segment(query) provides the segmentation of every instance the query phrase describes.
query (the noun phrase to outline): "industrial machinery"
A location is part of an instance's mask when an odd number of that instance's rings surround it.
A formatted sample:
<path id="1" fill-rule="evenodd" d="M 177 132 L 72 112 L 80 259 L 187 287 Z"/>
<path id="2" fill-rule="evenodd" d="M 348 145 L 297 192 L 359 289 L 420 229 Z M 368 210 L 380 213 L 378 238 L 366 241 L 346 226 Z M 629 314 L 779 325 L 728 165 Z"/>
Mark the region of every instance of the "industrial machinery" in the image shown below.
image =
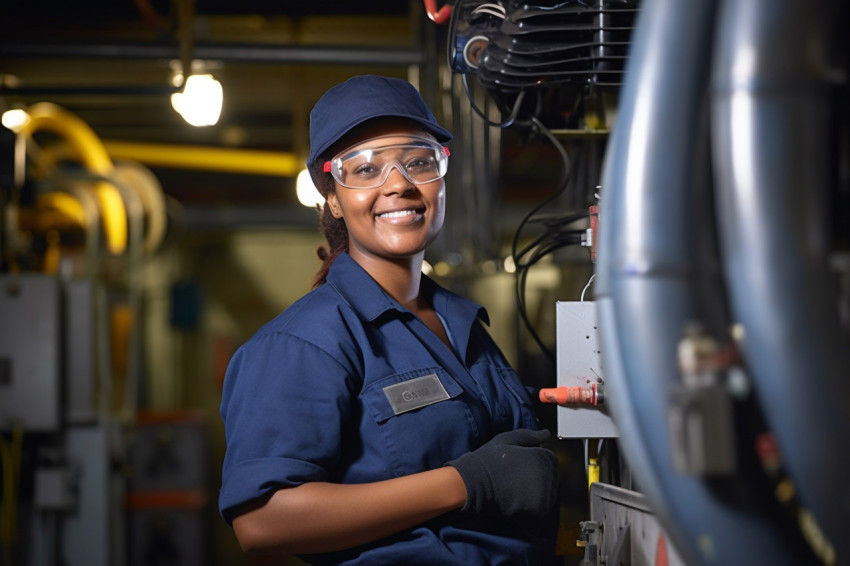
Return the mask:
<path id="1" fill-rule="evenodd" d="M 92 130 L 76 116 L 51 103 L 44 102 L 6 114 L 1 132 L 0 247 L 0 456 L 2 463 L 2 564 L 56 564 L 103 565 L 125 563 L 126 549 L 125 494 L 138 483 L 128 471 L 128 456 L 133 453 L 128 435 L 137 418 L 140 368 L 141 261 L 158 250 L 166 235 L 166 203 L 159 183 L 149 170 L 135 162 L 113 162 Z"/>
<path id="2" fill-rule="evenodd" d="M 584 564 L 844 564 L 850 553 L 841 531 L 850 511 L 842 480 L 847 468 L 850 384 L 847 379 L 847 157 L 847 44 L 838 22 L 846 21 L 846 7 L 837 2 L 707 0 L 687 3 L 659 0 L 640 2 L 459 2 L 454 5 L 447 59 L 468 90 L 471 76 L 499 102 L 504 120 L 491 126 L 530 125 L 542 133 L 546 124 L 589 131 L 600 125 L 588 100 L 606 89 L 617 96 L 604 107 L 617 117 L 608 137 L 599 188 L 581 190 L 564 219 L 598 203 L 598 230 L 587 231 L 596 247 L 595 303 L 565 301 L 557 303 L 557 388 L 542 391 L 542 400 L 559 404 L 558 435 L 617 440 L 635 485 L 624 487 L 604 482 L 590 488 L 591 519 L 583 523 Z M 619 35 L 629 12 L 636 14 L 634 33 Z M 594 473 L 600 461 L 588 450 L 587 468 Z M 574 237 L 557 240 L 562 245 L 576 244 Z"/>
<path id="3" fill-rule="evenodd" d="M 466 121 L 455 139 L 469 160 L 449 173 L 473 178 L 463 196 L 480 207 L 465 220 L 490 243 L 483 219 L 490 219 L 493 169 L 487 159 L 506 129 L 553 143 L 565 167 L 556 191 L 521 220 L 510 249 L 519 317 L 527 323 L 527 274 L 544 259 L 569 248 L 588 252 L 589 278 L 580 296 L 553 300 L 554 353 L 529 322 L 525 329 L 550 359 L 557 381 L 541 387 L 541 401 L 554 405 L 559 438 L 582 443 L 588 511 L 570 544 L 579 546 L 581 566 L 710 564 L 837 565 L 849 563 L 850 549 L 842 531 L 850 513 L 850 495 L 843 487 L 850 434 L 847 330 L 850 322 L 850 204 L 848 178 L 847 6 L 836 0 L 538 0 L 456 0 L 429 14 L 446 29 L 445 61 L 461 88 L 452 92 L 493 136 L 483 136 Z M 138 417 L 138 261 L 161 246 L 166 228 L 163 199 L 150 172 L 133 163 L 113 163 L 85 125 L 52 104 L 28 108 L 31 123 L 0 131 L 0 442 L 4 496 L 0 508 L 2 564 L 54 563 L 60 547 L 68 564 L 120 564 L 129 547 L 172 531 L 189 540 L 199 530 L 170 527 L 176 516 L 204 504 L 195 474 L 177 474 L 177 512 L 167 512 L 133 490 L 164 490 L 156 475 L 179 469 L 182 455 L 201 461 L 198 420 L 183 413 L 166 422 L 150 415 L 135 430 L 136 451 L 128 456 L 125 424 Z M 120 467 L 152 463 L 149 482 L 128 482 Z M 64 138 L 66 154 L 37 144 L 41 133 Z M 137 511 L 125 525 L 127 503 Z M 136 560 L 158 558 L 138 551 Z M 583 299 L 592 281 L 593 299 Z"/>
<path id="4" fill-rule="evenodd" d="M 849 558 L 842 530 L 850 507 L 841 487 L 847 463 L 848 401 L 846 323 L 840 316 L 847 296 L 840 286 L 847 233 L 839 219 L 847 215 L 846 180 L 846 43 L 837 23 L 847 12 L 838 2 L 696 2 L 681 12 L 674 1 L 650 0 L 642 7 L 619 109 L 618 123 L 607 150 L 600 215 L 597 297 L 607 383 L 624 450 L 642 489 L 688 563 L 842 564 Z"/>
<path id="5" fill-rule="evenodd" d="M 610 0 L 547 2 L 483 2 L 472 0 L 459 0 L 454 7 L 449 25 L 447 51 L 449 67 L 460 75 L 466 88 L 470 75 L 495 98 L 513 120 L 520 114 L 534 115 L 550 128 L 604 128 L 594 106 L 601 105 L 606 95 L 615 95 L 621 88 L 631 34 L 639 4 L 638 0 Z"/>

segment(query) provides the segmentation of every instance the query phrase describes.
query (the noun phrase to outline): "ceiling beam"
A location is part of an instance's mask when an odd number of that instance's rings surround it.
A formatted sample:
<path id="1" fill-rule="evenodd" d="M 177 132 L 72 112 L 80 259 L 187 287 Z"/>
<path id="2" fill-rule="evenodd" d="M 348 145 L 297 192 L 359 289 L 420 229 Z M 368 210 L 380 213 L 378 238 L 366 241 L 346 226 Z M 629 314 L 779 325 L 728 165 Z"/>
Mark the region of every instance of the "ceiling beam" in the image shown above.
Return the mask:
<path id="1" fill-rule="evenodd" d="M 425 62 L 424 52 L 416 48 L 392 47 L 275 45 L 235 44 L 224 43 L 210 44 L 197 43 L 193 50 L 193 58 L 224 61 L 263 63 L 275 64 L 400 66 L 417 65 Z M 131 43 L 45 43 L 13 42 L 0 44 L 0 58 L 42 58 L 143 59 L 176 59 L 180 57 L 179 44 Z"/>

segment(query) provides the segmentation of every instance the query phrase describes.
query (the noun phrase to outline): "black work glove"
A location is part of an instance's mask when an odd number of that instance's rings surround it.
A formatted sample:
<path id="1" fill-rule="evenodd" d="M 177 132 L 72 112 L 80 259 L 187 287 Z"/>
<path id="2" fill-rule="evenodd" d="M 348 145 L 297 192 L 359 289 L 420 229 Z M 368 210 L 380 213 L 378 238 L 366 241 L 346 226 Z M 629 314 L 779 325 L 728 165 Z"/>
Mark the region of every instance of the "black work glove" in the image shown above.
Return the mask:
<path id="1" fill-rule="evenodd" d="M 541 516 L 547 514 L 557 502 L 558 488 L 557 458 L 551 451 L 539 446 L 551 436 L 548 430 L 519 429 L 499 434 L 476 450 L 465 454 L 447 464 L 457 469 L 465 484 L 468 496 L 467 501 L 461 511 L 478 514 L 498 514 L 506 517 L 514 515 Z"/>

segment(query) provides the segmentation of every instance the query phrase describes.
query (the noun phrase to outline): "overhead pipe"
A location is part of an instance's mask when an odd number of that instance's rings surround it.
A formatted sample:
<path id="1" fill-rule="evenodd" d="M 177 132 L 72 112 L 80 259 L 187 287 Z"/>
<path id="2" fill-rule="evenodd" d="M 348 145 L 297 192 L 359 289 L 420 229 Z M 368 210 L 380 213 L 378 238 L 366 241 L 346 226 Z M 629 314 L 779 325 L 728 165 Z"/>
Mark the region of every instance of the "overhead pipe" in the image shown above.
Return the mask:
<path id="1" fill-rule="evenodd" d="M 602 357 L 605 370 L 607 402 L 620 432 L 620 444 L 639 486 L 680 555 L 691 565 L 748 564 L 793 565 L 812 562 L 812 555 L 798 534 L 780 531 L 769 509 L 761 507 L 752 493 L 765 489 L 735 475 L 716 477 L 682 474 L 675 470 L 669 416 L 671 394 L 681 383 L 676 349 L 686 327 L 693 321 L 702 321 L 719 337 L 726 307 L 715 244 L 711 202 L 708 99 L 713 30 L 718 2 L 714 0 L 691 0 L 685 8 L 679 0 L 646 0 L 639 13 L 618 108 L 618 121 L 609 139 L 602 177 L 596 292 Z"/>
<path id="2" fill-rule="evenodd" d="M 295 177 L 304 166 L 294 153 L 274 151 L 173 144 L 159 144 L 118 140 L 104 140 L 104 147 L 113 160 L 126 159 L 140 162 L 152 167 L 165 167 L 223 172 L 289 177 Z"/>
<path id="3" fill-rule="evenodd" d="M 327 65 L 405 66 L 425 64 L 425 56 L 421 49 L 397 47 L 331 46 L 202 43 L 196 42 L 193 49 L 194 58 L 204 60 L 276 64 Z M 180 59 L 180 47 L 175 44 L 134 43 L 56 43 L 0 42 L 0 59 L 23 58 L 46 58 L 121 59 L 133 60 Z"/>
<path id="4" fill-rule="evenodd" d="M 838 34 L 845 34 L 840 2 L 824 0 L 751 0 L 725 3 L 720 21 L 714 69 L 713 117 L 715 157 L 724 262 L 734 313 L 746 332 L 742 350 L 750 366 L 757 393 L 803 506 L 814 515 L 842 564 L 850 560 L 850 540 L 844 527 L 850 523 L 850 490 L 845 489 L 850 460 L 847 444 L 850 437 L 850 343 L 839 319 L 835 277 L 830 268 L 830 189 L 837 183 L 835 115 L 837 83 L 848 78 L 835 70 L 846 62 L 831 60 L 845 55 L 847 45 L 837 45 Z"/>
<path id="5" fill-rule="evenodd" d="M 27 96 L 36 96 L 45 97 L 59 95 L 117 95 L 140 96 L 166 96 L 180 91 L 168 84 L 148 85 L 97 85 L 93 84 L 87 85 L 61 86 L 11 86 L 0 82 L 0 95 Z"/>

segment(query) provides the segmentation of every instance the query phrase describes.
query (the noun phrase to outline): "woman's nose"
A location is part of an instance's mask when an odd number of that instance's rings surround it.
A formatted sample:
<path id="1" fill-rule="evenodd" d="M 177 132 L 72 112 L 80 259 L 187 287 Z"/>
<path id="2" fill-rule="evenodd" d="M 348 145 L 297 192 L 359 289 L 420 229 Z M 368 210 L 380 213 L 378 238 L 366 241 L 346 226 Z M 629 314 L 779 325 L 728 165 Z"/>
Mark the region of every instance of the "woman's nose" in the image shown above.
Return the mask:
<path id="1" fill-rule="evenodd" d="M 382 186 L 382 190 L 387 194 L 398 193 L 402 194 L 414 190 L 415 185 L 406 175 L 401 167 L 397 164 L 392 164 L 387 175 L 387 177 Z"/>

